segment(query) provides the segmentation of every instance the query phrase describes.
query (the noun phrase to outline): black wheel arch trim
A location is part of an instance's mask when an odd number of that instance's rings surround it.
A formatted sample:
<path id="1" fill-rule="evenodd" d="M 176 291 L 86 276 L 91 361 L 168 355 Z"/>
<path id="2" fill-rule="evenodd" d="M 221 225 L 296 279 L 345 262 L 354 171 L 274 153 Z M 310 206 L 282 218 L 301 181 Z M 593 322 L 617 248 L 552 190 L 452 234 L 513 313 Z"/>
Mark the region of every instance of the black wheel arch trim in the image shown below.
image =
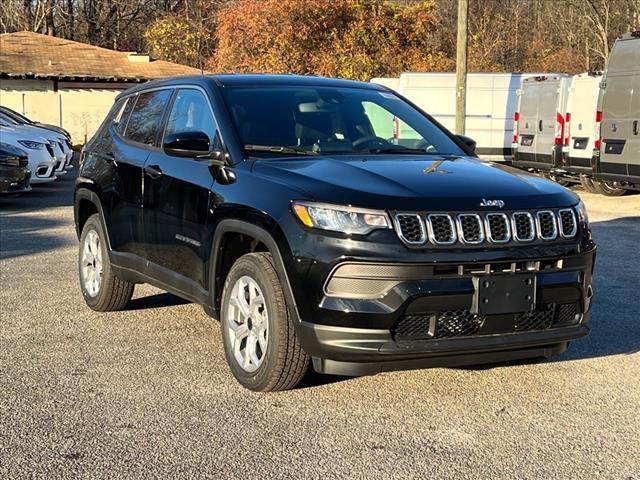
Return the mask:
<path id="1" fill-rule="evenodd" d="M 79 220 L 79 207 L 82 200 L 89 200 L 95 207 L 98 212 L 103 229 L 107 238 L 109 255 L 111 255 L 112 250 L 111 245 L 109 231 L 106 224 L 104 212 L 100 199 L 97 193 L 91 189 L 88 185 L 77 186 L 74 195 L 74 217 L 76 233 L 79 240 L 81 233 L 81 230 Z"/>
<path id="2" fill-rule="evenodd" d="M 217 287 L 216 282 L 216 277 L 221 261 L 220 246 L 225 234 L 232 233 L 237 233 L 250 236 L 254 238 L 265 245 L 268 251 L 272 255 L 277 274 L 282 286 L 289 309 L 297 324 L 301 320 L 281 251 L 276 241 L 271 233 L 261 227 L 243 220 L 233 219 L 222 219 L 215 229 L 212 245 L 211 267 L 209 270 L 209 281 L 211 300 L 215 310 L 219 310 L 221 298 L 216 298 Z"/>

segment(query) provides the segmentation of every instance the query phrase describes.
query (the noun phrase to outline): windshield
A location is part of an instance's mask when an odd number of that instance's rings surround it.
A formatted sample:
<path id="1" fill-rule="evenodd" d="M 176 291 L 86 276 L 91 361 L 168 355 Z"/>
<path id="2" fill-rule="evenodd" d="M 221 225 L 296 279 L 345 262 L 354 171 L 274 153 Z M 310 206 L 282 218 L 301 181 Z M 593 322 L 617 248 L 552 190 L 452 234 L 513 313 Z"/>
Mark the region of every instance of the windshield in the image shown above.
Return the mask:
<path id="1" fill-rule="evenodd" d="M 1 115 L 10 117 L 14 122 L 19 123 L 31 124 L 34 122 L 32 122 L 28 119 L 22 115 L 10 109 L 3 107 L 0 110 Z"/>
<path id="2" fill-rule="evenodd" d="M 252 157 L 267 158 L 298 155 L 380 154 L 392 153 L 453 155 L 460 156 L 466 154 L 443 131 L 417 110 L 390 92 L 365 89 L 305 86 L 282 86 L 248 87 L 224 87 L 223 95 L 247 154 Z"/>
<path id="3" fill-rule="evenodd" d="M 12 126 L 19 125 L 17 124 L 19 123 L 9 116 L 1 112 L 0 113 L 0 124 L 6 126 Z"/>

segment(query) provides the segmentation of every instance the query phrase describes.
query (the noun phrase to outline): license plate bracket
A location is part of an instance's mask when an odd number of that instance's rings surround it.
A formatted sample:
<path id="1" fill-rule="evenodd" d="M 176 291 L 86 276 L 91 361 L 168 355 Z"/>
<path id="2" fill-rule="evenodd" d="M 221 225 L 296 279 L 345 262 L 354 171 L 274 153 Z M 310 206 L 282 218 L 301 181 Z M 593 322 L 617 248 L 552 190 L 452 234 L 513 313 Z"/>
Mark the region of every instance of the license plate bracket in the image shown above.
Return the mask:
<path id="1" fill-rule="evenodd" d="M 536 275 L 532 273 L 507 273 L 503 274 L 490 274 L 473 276 L 474 293 L 471 312 L 478 315 L 494 315 L 530 312 L 535 308 L 536 298 Z"/>

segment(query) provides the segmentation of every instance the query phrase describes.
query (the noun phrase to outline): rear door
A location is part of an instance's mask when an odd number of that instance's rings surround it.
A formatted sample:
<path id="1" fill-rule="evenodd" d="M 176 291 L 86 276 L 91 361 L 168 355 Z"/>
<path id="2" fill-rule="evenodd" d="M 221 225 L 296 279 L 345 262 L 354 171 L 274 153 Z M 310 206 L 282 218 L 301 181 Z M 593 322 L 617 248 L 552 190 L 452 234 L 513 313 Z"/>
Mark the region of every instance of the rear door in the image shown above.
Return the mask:
<path id="1" fill-rule="evenodd" d="M 144 92 L 129 98 L 119 121 L 109 125 L 111 143 L 106 147 L 101 149 L 100 154 L 110 169 L 111 183 L 103 186 L 109 190 L 109 203 L 106 207 L 110 210 L 111 219 L 109 226 L 113 250 L 120 252 L 143 256 L 143 244 L 142 207 L 143 193 L 142 186 L 143 168 L 150 151 L 154 148 L 166 105 L 170 97 L 170 90 L 156 90 Z"/>
<path id="2" fill-rule="evenodd" d="M 567 112 L 571 114 L 569 150 L 569 157 L 568 162 L 570 166 L 591 169 L 591 159 L 595 142 L 595 122 L 599 90 L 600 76 L 588 76 L 575 76 L 572 80 L 567 107 Z"/>
<path id="3" fill-rule="evenodd" d="M 210 210 L 211 191 L 217 170 L 202 160 L 172 156 L 159 149 L 150 153 L 145 166 L 145 210 L 146 257 L 157 266 L 162 267 L 158 272 L 158 276 L 178 289 L 184 291 L 196 285 L 204 287 L 206 283 L 206 271 L 204 267 L 211 247 L 207 240 L 210 236 L 206 230 L 207 220 Z M 204 91 L 194 86 L 176 89 L 164 131 L 164 136 L 187 131 L 199 131 L 209 135 L 211 150 L 222 149 L 218 128 L 209 99 Z M 170 272 L 177 275 L 162 275 Z"/>
<path id="4" fill-rule="evenodd" d="M 538 83 L 537 99 L 536 134 L 534 142 L 535 154 L 535 162 L 552 165 L 552 156 L 555 144 L 556 115 L 559 110 L 559 82 L 556 80 L 547 80 Z"/>
<path id="5" fill-rule="evenodd" d="M 606 76 L 603 89 L 601 134 L 603 143 L 601 151 L 600 170 L 603 173 L 627 175 L 627 170 L 626 164 L 632 159 L 632 146 L 627 144 L 631 138 L 633 125 L 631 114 L 631 108 L 633 96 L 633 84 L 638 66 L 638 54 L 634 48 L 638 49 L 640 41 L 628 40 L 622 40 L 616 42 L 609 58 Z"/>
<path id="6" fill-rule="evenodd" d="M 517 152 L 518 161 L 524 161 L 531 162 L 535 161 L 535 138 L 538 132 L 537 111 L 538 95 L 539 87 L 538 83 L 532 80 L 523 82 L 521 93 L 520 91 L 518 130 L 520 139 Z"/>

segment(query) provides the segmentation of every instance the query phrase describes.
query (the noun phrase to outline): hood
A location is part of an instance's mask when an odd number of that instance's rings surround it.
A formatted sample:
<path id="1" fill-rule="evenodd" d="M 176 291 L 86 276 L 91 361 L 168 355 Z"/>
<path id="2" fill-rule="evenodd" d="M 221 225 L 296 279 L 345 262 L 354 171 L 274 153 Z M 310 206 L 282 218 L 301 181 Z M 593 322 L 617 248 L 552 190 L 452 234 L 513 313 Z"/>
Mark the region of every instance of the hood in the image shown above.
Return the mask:
<path id="1" fill-rule="evenodd" d="M 410 211 L 499 210 L 499 207 L 482 207 L 480 202 L 495 200 L 504 202 L 503 210 L 568 206 L 576 204 L 579 200 L 577 196 L 558 184 L 510 167 L 473 158 L 461 157 L 419 156 L 399 155 L 349 156 L 332 156 L 260 160 L 254 163 L 254 173 L 297 188 L 304 198 L 323 202 L 381 209 Z"/>
<path id="2" fill-rule="evenodd" d="M 60 142 L 64 142 L 65 138 L 62 134 L 53 130 L 34 125 L 21 125 L 15 127 L 18 129 L 24 129 L 32 132 L 37 135 L 39 135 L 51 141 Z"/>
<path id="3" fill-rule="evenodd" d="M 70 135 L 68 131 L 61 127 L 55 125 L 38 122 L 35 122 L 34 126 L 48 130 L 54 131 L 58 134 L 62 135 L 68 139 L 70 138 Z"/>
<path id="4" fill-rule="evenodd" d="M 0 126 L 0 139 L 4 139 L 14 141 L 23 140 L 27 140 L 40 142 L 44 143 L 48 141 L 48 139 L 44 138 L 41 134 L 30 129 L 26 129 L 21 126 L 6 126 L 2 125 L 4 126 Z"/>

